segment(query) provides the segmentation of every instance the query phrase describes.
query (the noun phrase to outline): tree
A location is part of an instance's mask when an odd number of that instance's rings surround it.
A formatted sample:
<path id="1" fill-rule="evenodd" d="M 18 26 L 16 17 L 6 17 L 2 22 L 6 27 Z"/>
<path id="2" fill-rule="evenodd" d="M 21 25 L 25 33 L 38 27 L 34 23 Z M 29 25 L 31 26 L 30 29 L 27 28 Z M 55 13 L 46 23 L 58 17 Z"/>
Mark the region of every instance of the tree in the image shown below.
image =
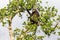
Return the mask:
<path id="1" fill-rule="evenodd" d="M 55 31 L 56 27 L 57 29 L 59 28 L 57 25 L 59 24 L 59 22 L 57 22 L 57 23 L 54 28 L 52 28 L 52 24 L 54 21 L 59 21 L 60 20 L 60 16 L 57 19 L 54 19 L 55 16 L 57 16 L 56 12 L 57 13 L 57 9 L 56 10 L 54 6 L 53 7 L 49 7 L 47 6 L 47 7 L 44 7 L 40 5 L 43 2 L 38 0 L 13 0 L 7 5 L 7 7 L 4 7 L 4 8 L 0 9 L 0 22 L 2 22 L 4 27 L 4 24 L 6 24 L 8 22 L 9 25 L 9 28 L 8 29 L 9 29 L 10 40 L 14 40 L 14 36 L 16 36 L 17 39 L 16 40 L 42 40 L 42 38 L 44 38 L 44 36 L 38 36 L 36 34 L 37 33 L 37 28 L 38 28 L 38 26 L 41 26 L 42 31 L 44 32 L 46 35 L 50 36 L 51 33 Z M 23 23 L 25 29 L 20 30 L 20 29 L 17 28 L 14 30 L 14 34 L 12 30 L 12 26 L 11 25 L 12 24 L 12 20 L 15 17 L 15 15 L 19 14 L 21 18 L 22 15 L 21 15 L 21 12 L 27 11 L 28 13 L 27 14 L 30 15 L 29 17 L 27 16 L 28 17 L 28 21 Z M 39 16 L 38 17 L 36 16 L 37 14 L 34 15 L 34 14 L 33 14 L 33 16 L 30 15 L 31 14 L 30 11 L 33 13 L 34 10 L 33 9 L 35 9 L 37 11 L 38 10 L 39 13 Z M 38 23 L 32 23 L 34 21 L 34 22 L 38 22 Z M 4 19 L 7 19 L 4 21 Z M 33 19 L 33 21 L 30 20 Z M 52 18 L 52 21 L 51 18 Z M 36 13 L 34 12 L 34 13 Z M 5 22 L 5 21 L 7 21 Z M 37 24 L 39 24 L 37 25 Z M 53 17 L 53 18 L 52 17 Z"/>

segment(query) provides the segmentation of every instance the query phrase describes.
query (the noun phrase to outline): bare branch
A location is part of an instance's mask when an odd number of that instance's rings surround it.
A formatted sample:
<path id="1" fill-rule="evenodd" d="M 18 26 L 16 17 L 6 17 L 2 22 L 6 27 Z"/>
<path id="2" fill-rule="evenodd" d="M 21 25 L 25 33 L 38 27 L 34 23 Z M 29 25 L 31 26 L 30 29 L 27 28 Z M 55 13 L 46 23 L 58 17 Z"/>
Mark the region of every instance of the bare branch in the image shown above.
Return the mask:
<path id="1" fill-rule="evenodd" d="M 30 16 L 31 14 L 27 8 L 26 11 L 27 11 Z"/>

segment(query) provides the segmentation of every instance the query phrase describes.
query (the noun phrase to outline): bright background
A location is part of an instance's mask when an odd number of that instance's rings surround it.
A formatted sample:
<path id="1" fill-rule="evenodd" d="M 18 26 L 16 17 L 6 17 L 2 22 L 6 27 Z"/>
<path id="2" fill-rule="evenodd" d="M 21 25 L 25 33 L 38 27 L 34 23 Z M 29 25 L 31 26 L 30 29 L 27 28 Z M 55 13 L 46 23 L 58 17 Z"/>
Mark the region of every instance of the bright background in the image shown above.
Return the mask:
<path id="1" fill-rule="evenodd" d="M 22 28 L 22 24 L 24 20 L 25 21 L 27 17 L 26 16 L 24 13 L 22 17 L 24 18 L 22 19 L 16 15 L 13 20 L 12 22 L 12 26 L 14 30 L 16 27 Z M 7 27 L 8 25 L 6 23 L 5 27 L 2 27 L 2 24 L 0 22 L 0 40 L 9 40 L 9 33 Z M 58 10 L 58 14 L 60 14 L 60 7 L 59 3 L 60 5 L 60 0 L 42 0 L 43 2 L 43 4 L 41 5 L 46 6 L 45 2 L 48 1 L 48 5 L 51 6 L 55 6 Z M 44 39 L 45 40 L 57 40 L 57 38 L 60 38 L 60 36 L 56 35 L 58 34 L 55 35 L 51 34 L 51 35 L 48 39 L 47 35 Z M 0 8 L 3 8 L 5 5 L 6 7 L 9 2 L 9 0 L 0 0 Z M 40 35 L 44 35 L 45 34 L 41 31 Z M 39 33 L 36 34 L 39 35 Z M 23 20 L 23 21 L 22 22 L 22 20 Z"/>

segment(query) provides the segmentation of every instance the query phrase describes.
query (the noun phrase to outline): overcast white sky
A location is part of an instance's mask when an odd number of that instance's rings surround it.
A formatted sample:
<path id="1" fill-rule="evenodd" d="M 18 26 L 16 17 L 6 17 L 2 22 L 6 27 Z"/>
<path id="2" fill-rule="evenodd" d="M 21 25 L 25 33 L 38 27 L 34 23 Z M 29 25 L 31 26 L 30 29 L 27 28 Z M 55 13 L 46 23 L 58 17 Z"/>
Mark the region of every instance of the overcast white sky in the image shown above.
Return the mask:
<path id="1" fill-rule="evenodd" d="M 3 28 L 0 22 L 0 40 L 9 40 L 9 35 L 7 27 L 7 25 L 4 27 Z M 17 16 L 13 19 L 12 24 L 13 27 L 14 25 L 13 29 L 16 27 L 21 27 L 22 29 L 21 25 L 22 27 L 21 23 L 22 25 L 22 20 L 26 20 L 26 15 L 24 13 L 23 18 L 24 19 L 20 20 L 21 18 L 16 15 Z M 59 3 L 60 5 L 60 0 L 43 0 L 43 5 L 44 7 L 46 4 L 44 2 L 48 1 L 50 6 L 55 6 L 58 10 L 58 14 L 60 14 L 60 7 Z M 44 38 L 44 40 L 57 40 L 58 35 L 53 35 L 53 34 L 48 38 L 49 37 Z M 0 0 L 0 8 L 2 8 L 8 4 L 8 0 Z"/>

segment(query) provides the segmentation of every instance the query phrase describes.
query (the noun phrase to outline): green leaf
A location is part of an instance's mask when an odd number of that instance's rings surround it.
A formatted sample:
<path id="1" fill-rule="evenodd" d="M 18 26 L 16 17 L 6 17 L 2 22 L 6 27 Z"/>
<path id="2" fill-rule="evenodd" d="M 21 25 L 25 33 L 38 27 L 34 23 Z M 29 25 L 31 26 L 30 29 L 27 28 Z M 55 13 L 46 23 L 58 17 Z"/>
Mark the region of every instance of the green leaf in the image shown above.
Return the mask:
<path id="1" fill-rule="evenodd" d="M 5 27 L 3 26 L 7 23 L 6 22 L 2 22 L 2 26 Z"/>
<path id="2" fill-rule="evenodd" d="M 44 38 L 44 36 L 39 36 L 36 38 L 40 39 Z"/>
<path id="3" fill-rule="evenodd" d="M 57 33 L 60 35 L 60 32 Z"/>

